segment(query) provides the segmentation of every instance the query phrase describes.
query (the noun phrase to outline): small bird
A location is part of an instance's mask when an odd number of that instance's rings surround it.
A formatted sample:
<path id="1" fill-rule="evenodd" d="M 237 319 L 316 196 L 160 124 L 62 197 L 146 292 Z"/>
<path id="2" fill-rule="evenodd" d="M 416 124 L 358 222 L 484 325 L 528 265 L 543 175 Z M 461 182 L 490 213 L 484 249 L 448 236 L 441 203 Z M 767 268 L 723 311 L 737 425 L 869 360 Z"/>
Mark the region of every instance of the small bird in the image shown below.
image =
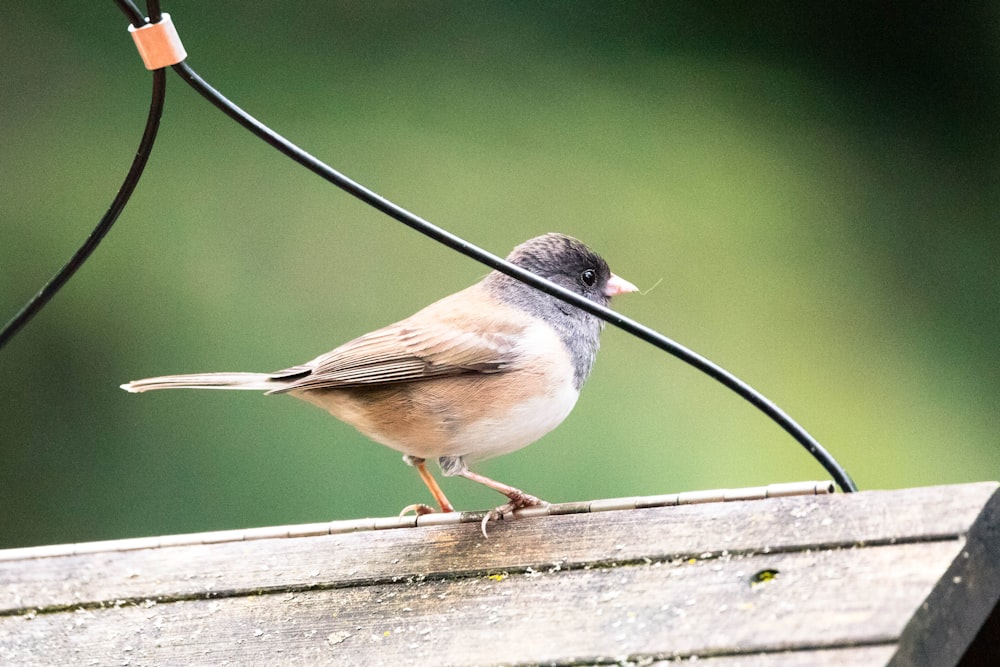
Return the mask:
<path id="1" fill-rule="evenodd" d="M 435 458 L 445 476 L 461 476 L 493 488 L 509 501 L 486 515 L 481 526 L 518 508 L 545 504 L 538 498 L 469 470 L 468 464 L 515 451 L 534 442 L 560 424 L 570 413 L 595 361 L 603 320 L 495 270 L 479 282 L 436 302 L 405 319 L 352 340 L 304 364 L 271 373 L 213 373 L 165 376 L 134 381 L 120 386 L 131 393 L 182 388 L 253 390 L 274 394 L 287 393 L 322 408 L 375 441 L 403 453 L 404 462 L 416 468 L 443 513 L 455 510 L 424 463 Z M 637 291 L 634 285 L 612 273 L 604 260 L 577 239 L 552 232 L 517 245 L 506 260 L 605 306 L 614 295 Z M 425 504 L 413 504 L 402 511 L 423 514 L 435 511 Z"/>

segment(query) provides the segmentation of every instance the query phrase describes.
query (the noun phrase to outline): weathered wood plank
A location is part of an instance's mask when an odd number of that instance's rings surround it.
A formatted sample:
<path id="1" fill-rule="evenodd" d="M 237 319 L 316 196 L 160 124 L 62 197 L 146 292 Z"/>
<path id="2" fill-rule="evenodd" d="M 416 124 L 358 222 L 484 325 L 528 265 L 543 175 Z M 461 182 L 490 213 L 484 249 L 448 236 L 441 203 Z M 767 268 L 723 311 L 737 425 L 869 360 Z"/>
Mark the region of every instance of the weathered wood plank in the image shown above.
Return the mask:
<path id="1" fill-rule="evenodd" d="M 437 513 L 361 519 L 345 519 L 316 523 L 235 529 L 176 535 L 137 537 L 113 540 L 0 549 L 0 561 L 19 560 L 109 552 L 271 539 L 296 538 L 410 527 L 447 526 L 470 522 L 481 523 L 487 511 L 459 511 L 445 514 Z M 751 488 L 705 490 L 645 496 L 611 498 L 552 504 L 515 510 L 514 517 L 521 518 L 649 508 L 720 502 L 742 501 L 806 495 L 827 495 L 835 492 L 835 485 L 829 481 L 775 483 Z"/>
<path id="2" fill-rule="evenodd" d="M 893 645 L 905 622 L 964 543 L 960 539 L 889 546 L 731 555 L 570 570 L 552 566 L 540 571 L 432 579 L 418 577 L 345 588 L 132 605 L 0 618 L 0 658 L 10 664 L 42 664 L 55 655 L 70 656 L 76 664 L 175 664 L 226 661 L 245 664 L 296 661 L 333 664 L 487 664 L 605 662 L 721 654 L 789 651 L 778 664 L 796 664 L 793 651 Z M 870 664 L 884 664 L 885 652 L 866 651 Z M 764 570 L 777 573 L 766 583 L 754 583 Z"/>
<path id="3" fill-rule="evenodd" d="M 890 646 L 869 646 L 833 649 L 803 650 L 722 656 L 697 657 L 697 661 L 690 660 L 699 667 L 852 667 L 881 666 L 886 664 L 892 655 L 894 648 Z M 651 663 L 646 667 L 677 667 L 677 661 L 658 660 Z"/>
<path id="4" fill-rule="evenodd" d="M 733 554 L 942 539 L 963 535 L 997 485 L 986 483 L 841 495 L 779 498 L 765 501 L 734 502 L 525 519 L 491 524 L 490 539 L 484 540 L 476 525 L 437 526 L 300 538 L 189 546 L 0 562 L 0 613 L 53 607 L 96 606 L 120 600 L 164 600 L 237 594 L 244 592 L 354 586 L 406 577 L 435 577 L 546 568 L 557 562 L 567 570 L 607 561 L 640 562 L 644 559 L 665 560 L 726 551 Z"/>
<path id="5" fill-rule="evenodd" d="M 1000 495 L 994 494 L 971 527 L 959 557 L 955 559 L 905 628 L 900 639 L 899 650 L 891 662 L 892 667 L 937 667 L 941 665 L 955 665 L 964 659 L 966 665 L 993 664 L 1000 663 L 1000 557 Z M 970 650 L 970 646 L 978 635 L 980 640 Z"/>
<path id="6" fill-rule="evenodd" d="M 484 539 L 474 523 L 291 538 L 25 558 L 10 552 L 0 560 L 0 664 L 49 664 L 56 655 L 76 664 L 252 663 L 397 664 L 638 663 L 692 657 L 716 666 L 761 665 L 884 664 L 894 652 L 903 627 L 959 552 L 974 551 L 985 538 L 988 567 L 996 568 L 996 538 L 968 532 L 988 501 L 997 506 L 996 482 L 836 496 L 811 496 L 533 518 L 491 525 L 490 539 Z M 954 575 L 964 577 L 980 573 L 980 566 Z"/>

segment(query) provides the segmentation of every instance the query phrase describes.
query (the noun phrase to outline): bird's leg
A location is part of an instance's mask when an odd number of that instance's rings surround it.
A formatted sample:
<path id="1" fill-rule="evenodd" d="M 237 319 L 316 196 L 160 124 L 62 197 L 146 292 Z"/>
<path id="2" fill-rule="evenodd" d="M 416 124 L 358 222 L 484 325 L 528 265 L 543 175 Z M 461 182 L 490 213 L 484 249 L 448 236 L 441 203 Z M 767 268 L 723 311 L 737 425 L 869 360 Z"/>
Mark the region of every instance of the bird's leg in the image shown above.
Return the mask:
<path id="1" fill-rule="evenodd" d="M 482 484 L 499 492 L 509 498 L 510 502 L 503 507 L 510 506 L 507 512 L 524 507 L 544 505 L 548 504 L 536 497 L 526 493 L 521 490 L 476 473 L 467 469 L 459 474 L 463 477 Z"/>
<path id="2" fill-rule="evenodd" d="M 467 466 L 462 457 L 440 457 L 439 461 L 444 475 L 449 476 L 458 475 L 479 483 L 491 488 L 508 497 L 509 502 L 490 511 L 484 518 L 481 525 L 482 534 L 487 538 L 486 525 L 491 520 L 498 520 L 507 514 L 524 507 L 548 505 L 548 503 L 519 489 L 505 484 L 471 471 Z"/>
<path id="3" fill-rule="evenodd" d="M 425 459 L 408 455 L 404 455 L 403 459 L 405 463 L 416 468 L 426 486 L 427 486 L 440 508 L 440 512 L 453 512 L 454 508 L 448 500 L 440 487 L 432 475 L 426 468 Z M 418 516 L 435 512 L 434 508 L 422 503 L 417 503 L 405 507 L 400 513 L 400 517 L 412 511 Z"/>

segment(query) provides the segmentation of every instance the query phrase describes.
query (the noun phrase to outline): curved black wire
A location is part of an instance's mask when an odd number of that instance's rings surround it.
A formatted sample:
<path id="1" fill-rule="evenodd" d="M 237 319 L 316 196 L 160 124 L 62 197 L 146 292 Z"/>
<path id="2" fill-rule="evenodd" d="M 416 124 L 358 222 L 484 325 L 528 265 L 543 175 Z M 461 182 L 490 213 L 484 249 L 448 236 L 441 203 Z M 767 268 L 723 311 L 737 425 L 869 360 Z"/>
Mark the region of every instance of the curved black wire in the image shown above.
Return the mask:
<path id="1" fill-rule="evenodd" d="M 116 4 L 129 21 L 134 28 L 139 28 L 146 24 L 142 14 L 135 4 L 128 0 L 115 0 Z"/>
<path id="2" fill-rule="evenodd" d="M 506 261 L 415 215 L 340 173 L 278 134 L 233 103 L 206 82 L 183 61 L 173 66 L 175 71 L 200 94 L 221 111 L 286 156 L 355 197 L 404 224 L 452 249 L 586 311 L 657 347 L 707 374 L 738 394 L 767 415 L 800 443 L 833 477 L 844 493 L 856 491 L 857 487 L 847 472 L 808 432 L 775 404 L 730 372 L 654 330 Z"/>
<path id="3" fill-rule="evenodd" d="M 107 234 L 133 193 L 150 155 L 157 134 L 165 99 L 166 78 L 165 70 L 158 70 L 153 73 L 152 97 L 146 124 L 136 155 L 120 189 L 103 217 L 81 246 L 60 270 L 0 331 L 0 348 L 4 347 L 52 298 L 68 281 L 89 257 Z M 132 26 L 138 28 L 146 24 L 142 14 L 130 0 L 114 0 Z M 159 4 L 157 0 L 150 0 L 150 14 L 159 17 Z"/>
<path id="4" fill-rule="evenodd" d="M 162 18 L 159 0 L 147 0 L 147 9 L 149 16 L 149 22 L 154 24 L 160 22 L 161 18 Z"/>
<path id="5" fill-rule="evenodd" d="M 207 99 L 234 120 L 284 154 L 345 191 L 399 221 L 448 247 L 586 311 L 663 350 L 709 375 L 744 398 L 767 415 L 805 447 L 830 473 L 844 492 L 856 491 L 857 487 L 846 471 L 809 433 L 776 405 L 743 381 L 716 364 L 663 335 L 616 312 L 595 303 L 506 261 L 415 215 L 348 178 L 282 137 L 235 105 L 204 81 L 185 62 L 173 66 L 181 77 Z M 153 72 L 153 98 L 140 147 L 124 182 L 108 211 L 85 242 L 58 274 L 0 331 L 0 349 L 53 297 L 90 255 L 110 229 L 135 189 L 149 156 L 158 130 L 165 94 L 165 72 L 161 69 Z M 128 0 L 114 0 L 135 27 L 141 27 L 145 22 L 139 10 Z M 149 0 L 148 7 L 152 22 L 160 21 L 159 0 Z"/>
<path id="6" fill-rule="evenodd" d="M 127 175 L 107 211 L 94 229 L 70 259 L 14 317 L 0 331 L 0 350 L 4 347 L 60 290 L 90 256 L 114 224 L 136 187 L 150 155 L 158 130 L 164 104 L 166 85 L 166 69 L 160 69 L 153 72 L 152 97 L 145 127 L 139 146 Z M 143 18 L 127 0 L 116 0 L 132 24 L 140 26 L 144 24 Z"/>

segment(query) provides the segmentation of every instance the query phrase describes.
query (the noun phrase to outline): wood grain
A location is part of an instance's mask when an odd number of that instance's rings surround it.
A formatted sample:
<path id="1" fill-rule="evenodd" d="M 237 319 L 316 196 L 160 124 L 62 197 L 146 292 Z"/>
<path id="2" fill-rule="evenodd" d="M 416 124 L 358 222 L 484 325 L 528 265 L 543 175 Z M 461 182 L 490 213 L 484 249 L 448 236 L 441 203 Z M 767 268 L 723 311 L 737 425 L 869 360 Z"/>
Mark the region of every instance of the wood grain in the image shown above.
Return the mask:
<path id="1" fill-rule="evenodd" d="M 117 600 L 213 597 L 256 591 L 352 586 L 404 577 L 440 577 L 508 570 L 542 569 L 558 563 L 567 568 L 608 561 L 625 562 L 693 557 L 717 552 L 742 553 L 823 548 L 953 538 L 964 533 L 998 485 L 985 483 L 844 495 L 798 497 L 547 517 L 492 524 L 489 539 L 483 539 L 477 525 L 439 526 L 323 536 L 102 553 L 0 563 L 0 613 L 55 607 L 96 605 Z"/>
<path id="2" fill-rule="evenodd" d="M 900 639 L 898 652 L 891 663 L 892 667 L 932 667 L 962 663 L 967 666 L 1000 663 L 1000 494 L 993 494 L 971 527 L 959 556 L 955 559 L 905 628 Z"/>
<path id="3" fill-rule="evenodd" d="M 74 656 L 82 664 L 205 662 L 225 659 L 249 665 L 276 659 L 364 664 L 478 664 L 534 662 L 602 662 L 730 653 L 734 647 L 753 652 L 894 643 L 905 623 L 962 545 L 958 540 L 887 547 L 842 549 L 700 559 L 564 571 L 553 566 L 537 572 L 434 580 L 406 578 L 396 582 L 322 590 L 117 606 L 66 613 L 0 617 L 0 656 L 12 664 L 40 663 L 54 653 Z M 770 582 L 753 584 L 754 575 L 764 569 L 778 573 Z"/>
<path id="4" fill-rule="evenodd" d="M 697 657 L 711 665 L 884 665 L 895 650 L 904 627 L 964 547 L 968 530 L 998 487 L 996 482 L 843 495 L 794 497 L 530 518 L 494 524 L 485 540 L 475 523 L 0 561 L 0 664 L 52 664 L 52 656 L 65 656 L 74 664 L 164 664 L 229 662 L 235 664 L 619 664 Z"/>

